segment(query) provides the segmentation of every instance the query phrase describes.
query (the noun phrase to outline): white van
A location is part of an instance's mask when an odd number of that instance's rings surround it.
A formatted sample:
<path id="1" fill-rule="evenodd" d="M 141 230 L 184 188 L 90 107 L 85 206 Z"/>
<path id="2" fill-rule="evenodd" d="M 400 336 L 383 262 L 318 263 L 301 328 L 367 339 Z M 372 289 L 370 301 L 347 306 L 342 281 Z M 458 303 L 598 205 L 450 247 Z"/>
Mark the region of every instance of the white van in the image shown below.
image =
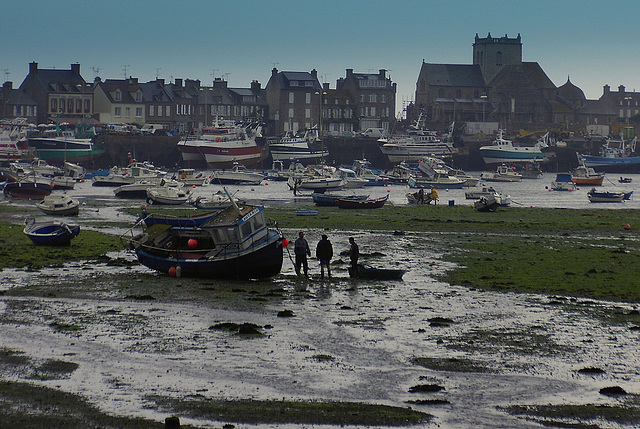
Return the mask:
<path id="1" fill-rule="evenodd" d="M 387 132 L 384 128 L 367 128 L 366 130 L 361 133 L 361 136 L 369 138 L 380 138 L 386 136 Z"/>
<path id="2" fill-rule="evenodd" d="M 150 135 L 154 134 L 157 130 L 163 130 L 167 128 L 168 127 L 162 124 L 145 124 L 140 128 L 140 133 L 144 135 Z"/>

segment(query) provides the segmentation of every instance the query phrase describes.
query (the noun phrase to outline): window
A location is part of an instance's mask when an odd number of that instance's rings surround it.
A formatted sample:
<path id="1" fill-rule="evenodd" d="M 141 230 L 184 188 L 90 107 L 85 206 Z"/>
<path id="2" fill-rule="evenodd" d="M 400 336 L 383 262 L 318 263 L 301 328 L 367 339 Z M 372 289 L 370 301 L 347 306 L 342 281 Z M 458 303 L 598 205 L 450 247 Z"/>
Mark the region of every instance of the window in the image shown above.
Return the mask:
<path id="1" fill-rule="evenodd" d="M 364 94 L 362 94 L 361 93 L 360 98 L 361 103 L 365 103 L 366 99 L 366 95 Z"/>
<path id="2" fill-rule="evenodd" d="M 374 103 L 378 102 L 377 101 L 377 94 L 370 94 L 369 97 L 369 102 Z"/>
<path id="3" fill-rule="evenodd" d="M 375 117 L 376 115 L 376 107 L 374 106 L 373 105 L 370 109 L 370 116 Z"/>
<path id="4" fill-rule="evenodd" d="M 290 82 L 290 86 L 294 87 L 298 87 L 299 85 L 299 81 L 293 80 L 291 81 Z"/>
<path id="5" fill-rule="evenodd" d="M 115 93 L 115 97 L 114 95 L 115 101 L 122 101 L 122 94 L 120 90 L 118 89 Z"/>
<path id="6" fill-rule="evenodd" d="M 51 99 L 51 112 L 56 112 L 57 110 L 57 99 Z"/>
<path id="7" fill-rule="evenodd" d="M 121 107 L 115 107 L 114 110 L 114 116 L 119 117 L 121 116 Z"/>
<path id="8" fill-rule="evenodd" d="M 86 113 L 90 113 L 91 111 L 91 102 L 88 98 L 87 100 L 84 100 L 84 112 Z"/>
<path id="9" fill-rule="evenodd" d="M 68 108 L 67 110 L 69 113 L 73 113 L 74 109 L 74 100 L 72 99 L 68 99 L 67 102 Z"/>
<path id="10" fill-rule="evenodd" d="M 305 86 L 308 87 L 313 87 L 313 81 L 305 81 Z"/>
<path id="11" fill-rule="evenodd" d="M 143 110 L 142 107 L 137 107 L 136 110 L 136 117 L 142 117 Z"/>
<path id="12" fill-rule="evenodd" d="M 294 116 L 294 109 L 292 108 L 290 108 L 288 112 L 288 116 L 289 118 L 293 118 Z"/>
<path id="13" fill-rule="evenodd" d="M 294 92 L 289 92 L 289 101 L 287 101 L 291 104 L 295 103 L 294 102 Z"/>
<path id="14" fill-rule="evenodd" d="M 136 94 L 136 98 L 135 96 L 136 102 L 141 102 L 142 100 L 142 94 L 139 90 Z"/>
<path id="15" fill-rule="evenodd" d="M 305 100 L 306 104 L 310 104 L 311 102 L 311 93 L 306 93 L 305 96 Z"/>
<path id="16" fill-rule="evenodd" d="M 502 66 L 502 60 L 503 62 L 502 56 L 502 52 L 500 51 L 499 50 L 496 54 L 496 66 Z"/>
<path id="17" fill-rule="evenodd" d="M 165 116 L 170 116 L 171 114 L 171 106 L 165 106 Z"/>
<path id="18" fill-rule="evenodd" d="M 130 111 L 130 107 L 126 107 L 125 110 L 125 117 L 129 118 L 131 116 Z"/>
<path id="19" fill-rule="evenodd" d="M 307 108 L 306 110 L 305 108 L 305 118 L 311 118 L 311 109 Z"/>
<path id="20" fill-rule="evenodd" d="M 82 100 L 78 99 L 75 104 L 76 104 L 76 113 L 82 113 Z"/>
<path id="21" fill-rule="evenodd" d="M 380 102 L 382 103 L 386 103 L 386 94 L 381 94 L 380 97 Z"/>

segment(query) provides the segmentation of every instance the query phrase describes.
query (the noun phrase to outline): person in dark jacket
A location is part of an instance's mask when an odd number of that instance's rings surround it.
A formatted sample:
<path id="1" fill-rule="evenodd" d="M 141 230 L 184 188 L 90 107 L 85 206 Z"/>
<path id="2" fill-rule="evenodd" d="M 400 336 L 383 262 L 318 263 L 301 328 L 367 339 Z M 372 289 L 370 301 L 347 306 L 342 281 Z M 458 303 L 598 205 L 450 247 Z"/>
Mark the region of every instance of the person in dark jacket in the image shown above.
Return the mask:
<path id="1" fill-rule="evenodd" d="M 321 273 L 321 278 L 325 277 L 324 276 L 324 270 L 326 265 L 328 277 L 331 277 L 330 261 L 333 255 L 333 250 L 332 245 L 327 236 L 323 234 L 322 239 L 318 242 L 316 250 L 316 258 L 320 261 Z"/>
<path id="2" fill-rule="evenodd" d="M 299 238 L 295 241 L 294 246 L 296 273 L 301 276 L 300 268 L 302 267 L 304 270 L 304 276 L 308 278 L 308 265 L 307 256 L 311 256 L 310 249 L 308 243 L 304 237 L 304 232 L 300 231 L 299 234 Z"/>
<path id="3" fill-rule="evenodd" d="M 357 268 L 359 256 L 359 248 L 353 237 L 349 238 L 350 247 L 349 254 L 352 270 L 352 276 L 357 276 L 358 274 Z"/>

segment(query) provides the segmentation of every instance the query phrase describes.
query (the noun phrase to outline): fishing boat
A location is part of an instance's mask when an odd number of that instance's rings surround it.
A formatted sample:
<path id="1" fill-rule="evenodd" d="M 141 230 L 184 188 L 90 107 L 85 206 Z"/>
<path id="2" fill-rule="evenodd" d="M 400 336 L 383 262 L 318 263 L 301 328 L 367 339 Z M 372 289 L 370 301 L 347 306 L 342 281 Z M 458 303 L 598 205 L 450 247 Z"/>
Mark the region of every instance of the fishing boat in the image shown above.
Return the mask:
<path id="1" fill-rule="evenodd" d="M 30 136 L 28 139 L 28 147 L 35 151 L 37 157 L 42 160 L 51 161 L 62 164 L 62 162 L 67 161 L 75 163 L 92 161 L 100 157 L 105 153 L 105 149 L 95 144 L 92 138 L 77 138 L 76 133 L 72 130 L 62 130 L 58 127 L 54 130 L 46 131 L 44 136 Z"/>
<path id="2" fill-rule="evenodd" d="M 348 198 L 342 198 L 337 200 L 337 206 L 342 209 L 368 209 L 381 208 L 388 201 L 389 195 L 378 198 L 373 199 L 361 200 L 355 200 Z"/>
<path id="3" fill-rule="evenodd" d="M 313 192 L 311 196 L 316 206 L 338 206 L 338 199 L 349 199 L 357 201 L 364 201 L 368 199 L 370 195 L 342 195 L 327 193 L 317 193 Z"/>
<path id="4" fill-rule="evenodd" d="M 416 162 L 427 156 L 443 158 L 453 156 L 457 151 L 449 137 L 453 132 L 453 123 L 451 126 L 445 138 L 441 138 L 438 133 L 432 130 L 425 129 L 423 125 L 424 117 L 421 113 L 415 124 L 408 129 L 406 134 L 391 135 L 387 137 L 383 137 L 378 140 L 380 151 L 388 158 L 391 163 L 404 162 Z"/>
<path id="5" fill-rule="evenodd" d="M 325 158 L 330 153 L 321 146 L 321 139 L 319 138 L 318 127 L 314 127 L 301 133 L 295 133 L 291 132 L 287 133 L 280 139 L 269 144 L 269 151 L 274 161 L 278 161 L 295 159 L 300 161 L 319 160 Z"/>
<path id="6" fill-rule="evenodd" d="M 607 138 L 601 148 L 600 153 L 596 155 L 578 154 L 579 159 L 588 167 L 592 168 L 596 171 L 627 173 L 636 173 L 640 172 L 640 156 L 636 155 L 637 136 L 629 141 L 625 141 L 621 135 L 618 139 Z"/>
<path id="7" fill-rule="evenodd" d="M 517 182 L 522 180 L 522 175 L 513 168 L 505 165 L 501 165 L 496 168 L 496 171 L 492 172 L 481 172 L 480 180 L 486 181 L 497 182 Z"/>
<path id="8" fill-rule="evenodd" d="M 46 196 L 40 201 L 36 203 L 36 207 L 46 214 L 50 215 L 69 216 L 78 215 L 80 208 L 80 204 L 78 200 L 69 196 L 66 194 L 53 194 Z"/>
<path id="9" fill-rule="evenodd" d="M 572 179 L 575 184 L 579 186 L 601 186 L 603 182 L 605 176 L 605 172 L 596 172 L 592 167 L 588 167 L 580 157 L 578 153 L 578 158 L 579 162 L 581 162 L 579 166 L 572 170 Z"/>
<path id="10" fill-rule="evenodd" d="M 234 163 L 240 162 L 246 165 L 254 166 L 264 158 L 262 147 L 255 141 L 261 134 L 262 126 L 254 124 L 245 127 L 234 122 L 216 119 L 212 127 L 203 127 L 201 136 L 190 135 L 178 143 L 178 149 L 181 153 L 182 158 L 187 164 L 191 162 L 205 163 L 212 168 L 228 167 Z"/>
<path id="11" fill-rule="evenodd" d="M 350 277 L 366 279 L 381 280 L 401 280 L 406 271 L 401 269 L 388 269 L 371 267 L 358 264 L 355 268 L 351 266 L 348 267 Z"/>
<path id="12" fill-rule="evenodd" d="M 80 234 L 80 226 L 76 224 L 72 224 L 61 222 L 56 220 L 50 221 L 36 222 L 34 218 L 25 222 L 24 234 L 36 245 L 65 246 L 70 245 L 71 240 Z"/>
<path id="13" fill-rule="evenodd" d="M 447 189 L 458 189 L 467 186 L 475 186 L 479 180 L 471 177 L 461 170 L 450 167 L 443 161 L 434 157 L 423 157 L 418 164 L 418 170 L 422 175 L 413 176 L 409 178 L 408 183 L 411 188 L 426 188 Z"/>
<path id="14" fill-rule="evenodd" d="M 195 228 L 209 221 L 220 213 L 220 211 L 213 211 L 207 213 L 190 216 L 175 216 L 159 214 L 150 214 L 141 219 L 146 227 L 150 227 L 157 224 L 184 227 L 190 227 Z"/>
<path id="15" fill-rule="evenodd" d="M 217 184 L 252 185 L 259 185 L 265 178 L 265 176 L 259 173 L 248 170 L 244 165 L 235 162 L 230 170 L 219 170 L 213 171 L 211 178 L 210 183 Z"/>
<path id="16" fill-rule="evenodd" d="M 577 188 L 577 186 L 573 179 L 573 175 L 569 173 L 558 173 L 555 180 L 551 184 L 550 190 L 557 191 L 575 191 Z"/>
<path id="17" fill-rule="evenodd" d="M 186 203 L 189 197 L 189 190 L 185 191 L 183 186 L 164 186 L 155 186 L 147 188 L 146 192 L 147 194 L 147 203 L 151 204 L 172 205 L 180 205 Z"/>
<path id="18" fill-rule="evenodd" d="M 621 176 L 618 181 L 620 183 L 622 183 L 627 184 L 632 182 L 632 178 L 627 177 L 623 177 Z"/>
<path id="19" fill-rule="evenodd" d="M 361 188 L 369 184 L 370 180 L 366 177 L 360 176 L 354 170 L 343 167 L 338 168 L 338 173 L 339 177 L 343 179 L 345 183 L 343 188 Z"/>
<path id="20" fill-rule="evenodd" d="M 500 129 L 496 137 L 490 145 L 483 146 L 479 148 L 480 154 L 488 168 L 495 168 L 505 163 L 509 164 L 525 164 L 534 161 L 542 161 L 546 158 L 543 150 L 549 147 L 548 140 L 548 133 L 543 136 L 531 147 L 520 146 L 513 143 L 513 141 L 504 138 L 504 130 Z"/>
<path id="21" fill-rule="evenodd" d="M 266 278 L 277 275 L 282 270 L 284 238 L 274 229 L 267 227 L 263 206 L 243 205 L 233 205 L 197 227 L 185 226 L 155 225 L 140 234 L 134 235 L 133 229 L 121 237 L 126 248 L 135 252 L 141 264 L 155 270 L 175 276 L 243 279 Z"/>
<path id="22" fill-rule="evenodd" d="M 590 202 L 622 202 L 626 196 L 628 200 L 632 194 L 630 192 L 627 196 L 624 192 L 604 191 L 597 191 L 593 187 L 587 194 L 588 198 Z"/>
<path id="23" fill-rule="evenodd" d="M 187 186 L 202 186 L 208 183 L 208 178 L 201 173 L 201 172 L 196 174 L 194 169 L 190 168 L 183 168 L 178 170 L 177 174 L 173 176 L 175 180 Z"/>

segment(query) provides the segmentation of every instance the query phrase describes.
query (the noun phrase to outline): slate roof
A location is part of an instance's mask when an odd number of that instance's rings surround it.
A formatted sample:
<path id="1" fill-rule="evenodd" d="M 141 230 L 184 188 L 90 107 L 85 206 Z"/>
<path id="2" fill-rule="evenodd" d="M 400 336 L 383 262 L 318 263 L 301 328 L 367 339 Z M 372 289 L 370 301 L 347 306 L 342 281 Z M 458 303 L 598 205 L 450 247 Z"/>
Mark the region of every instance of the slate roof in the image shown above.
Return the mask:
<path id="1" fill-rule="evenodd" d="M 312 75 L 308 72 L 298 72 L 282 71 L 277 74 L 277 79 L 280 89 L 309 89 L 320 90 L 321 87 L 317 78 Z M 296 86 L 291 86 L 290 83 L 292 81 L 305 82 L 312 82 L 311 87 L 304 84 Z"/>
<path id="2" fill-rule="evenodd" d="M 483 87 L 485 84 L 479 65 L 436 64 L 424 63 L 422 65 L 421 77 L 425 72 L 430 86 L 472 87 Z"/>
<path id="3" fill-rule="evenodd" d="M 47 92 L 70 93 L 78 93 L 82 92 L 85 82 L 81 75 L 70 70 L 38 69 L 34 76 L 37 80 Z"/>
<path id="4" fill-rule="evenodd" d="M 537 89 L 556 89 L 555 85 L 548 77 L 537 62 L 525 62 L 515 65 L 508 65 L 503 67 L 490 83 L 490 86 L 496 86 L 509 75 L 513 73 L 521 73 L 526 76 Z"/>

